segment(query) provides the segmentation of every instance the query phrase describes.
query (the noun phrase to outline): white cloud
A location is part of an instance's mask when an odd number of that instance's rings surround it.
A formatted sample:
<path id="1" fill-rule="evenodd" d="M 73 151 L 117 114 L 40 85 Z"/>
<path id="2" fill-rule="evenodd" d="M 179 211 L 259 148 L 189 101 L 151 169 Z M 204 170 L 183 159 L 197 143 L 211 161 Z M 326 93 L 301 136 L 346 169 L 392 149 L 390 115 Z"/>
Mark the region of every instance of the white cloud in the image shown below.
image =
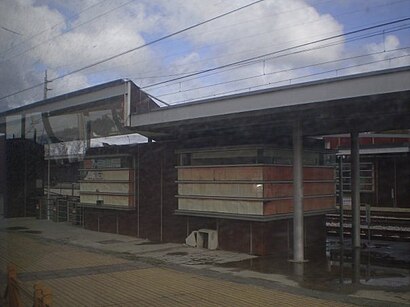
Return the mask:
<path id="1" fill-rule="evenodd" d="M 396 36 L 392 35 L 387 35 L 383 42 L 379 43 L 373 43 L 366 45 L 366 50 L 370 53 L 393 50 L 398 48 L 400 44 L 399 40 Z"/>
<path id="2" fill-rule="evenodd" d="M 96 12 L 91 9 L 77 19 L 68 21 L 61 11 L 69 12 L 72 8 L 53 1 L 52 7 L 59 7 L 59 11 L 46 5 L 44 1 L 39 5 L 33 1 L 23 0 L 16 1 L 8 0 L 0 4 L 1 23 L 22 33 L 22 37 L 0 40 L 0 50 L 6 50 L 0 60 L 0 66 L 2 73 L 0 77 L 1 85 L 0 96 L 43 82 L 44 69 L 48 69 L 49 79 L 59 75 L 82 67 L 127 50 L 132 47 L 141 45 L 146 42 L 139 32 L 147 28 L 147 24 L 151 18 L 146 19 L 144 10 L 141 4 L 133 6 L 131 10 L 117 2 L 108 7 Z M 136 57 L 148 66 L 151 61 L 150 49 L 143 49 L 132 54 L 54 82 L 49 95 L 53 96 L 92 85 L 90 79 L 105 81 L 121 77 L 126 77 L 134 72 L 135 68 L 127 64 Z M 40 87 L 32 91 L 8 99 L 9 106 L 13 107 L 42 98 L 42 88 Z M 110 11 L 110 13 L 83 26 L 78 26 L 98 14 Z M 51 28 L 33 39 L 28 39 L 34 34 Z M 88 3 L 78 9 L 83 9 L 92 3 Z M 4 110 L 4 102 L 0 110 Z M 121 9 L 113 10 L 116 6 Z M 10 33 L 1 33 L 2 36 Z M 11 72 L 5 75 L 5 71 Z"/>
<path id="3" fill-rule="evenodd" d="M 344 70 L 344 74 L 354 74 L 378 70 L 391 68 L 408 65 L 410 64 L 408 55 L 410 54 L 410 49 L 402 48 L 399 38 L 394 35 L 387 35 L 382 42 L 366 44 L 363 48 L 365 54 L 369 54 L 369 57 L 357 59 L 350 63 L 351 68 Z"/>
<path id="4" fill-rule="evenodd" d="M 194 0 L 120 1 L 98 0 L 74 1 L 52 0 L 1 0 L 0 5 L 0 25 L 23 35 L 0 30 L 0 97 L 43 81 L 44 68 L 48 69 L 50 78 L 82 67 L 144 44 L 149 41 L 250 3 L 250 0 L 227 1 L 213 0 L 206 1 Z M 345 26 L 329 14 L 322 14 L 305 0 L 266 0 L 261 3 L 216 20 L 171 38 L 55 82 L 50 86 L 54 89 L 48 95 L 56 95 L 121 77 L 135 79 L 135 83 L 145 85 L 172 78 L 178 74 L 202 70 L 281 50 L 342 33 Z M 282 85 L 299 76 L 311 72 L 315 72 L 315 68 L 296 71 L 290 69 L 323 61 L 331 61 L 353 54 L 341 39 L 340 43 L 329 47 L 266 60 L 236 69 L 228 69 L 223 72 L 212 72 L 209 77 L 177 81 L 173 86 L 146 89 L 156 95 L 178 92 L 164 97 L 170 102 L 230 92 L 241 89 L 256 89 L 262 84 Z M 15 106 L 41 99 L 42 86 L 34 90 L 0 101 L 0 111 L 8 106 Z M 400 43 L 399 36 L 387 35 L 383 43 L 370 43 L 360 48 L 363 52 L 372 53 L 379 51 L 395 49 Z M 27 39 L 45 29 L 51 29 L 32 39 Z M 243 81 L 223 83 L 241 78 Z M 382 59 L 385 55 L 381 54 L 373 57 Z M 184 91 L 194 87 L 195 91 Z M 328 67 L 340 67 L 336 64 Z M 220 84 L 214 87 L 208 85 Z"/>

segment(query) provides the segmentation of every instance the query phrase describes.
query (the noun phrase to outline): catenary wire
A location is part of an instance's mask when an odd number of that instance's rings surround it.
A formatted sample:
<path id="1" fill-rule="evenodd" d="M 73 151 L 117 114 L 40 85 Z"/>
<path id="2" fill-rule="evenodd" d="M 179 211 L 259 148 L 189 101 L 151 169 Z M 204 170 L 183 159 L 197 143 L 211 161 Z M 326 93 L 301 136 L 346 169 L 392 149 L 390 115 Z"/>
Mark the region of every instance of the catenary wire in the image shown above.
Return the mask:
<path id="1" fill-rule="evenodd" d="M 135 1 L 136 0 L 131 0 L 126 2 L 107 11 L 79 24 L 74 26 L 67 31 L 58 34 L 54 36 L 47 40 L 33 46 L 19 53 L 13 55 L 7 58 L 1 60 L 1 62 L 4 62 L 20 56 L 39 47 L 40 46 L 66 34 L 67 33 L 72 31 L 77 28 L 89 23 L 101 17 L 105 16 L 114 11 L 129 4 L 130 3 Z"/>
<path id="2" fill-rule="evenodd" d="M 211 18 L 190 26 L 172 33 L 138 46 L 136 47 L 101 60 L 64 74 L 50 80 L 50 82 L 67 77 L 68 76 L 101 64 L 145 47 L 151 45 L 182 33 L 218 19 L 237 12 L 259 3 L 263 2 L 265 0 L 258 0 L 253 2 L 230 11 L 221 14 Z M 43 83 L 40 83 L 31 87 L 0 97 L 0 101 L 10 97 L 43 85 Z"/>
<path id="3" fill-rule="evenodd" d="M 225 44 L 231 42 L 241 40 L 248 37 L 255 37 L 255 35 L 265 35 L 272 31 L 266 32 L 245 36 L 241 36 L 241 38 L 237 39 L 224 40 L 224 42 L 213 44 L 206 47 L 214 47 L 221 44 Z M 234 54 L 249 53 L 248 49 L 247 51 L 243 51 L 239 52 L 231 53 L 227 55 L 219 56 L 205 59 L 200 61 L 195 62 L 203 62 L 204 60 L 209 61 L 215 60 L 218 58 L 222 58 L 231 56 Z M 136 62 L 124 64 L 116 65 L 116 67 L 125 67 L 131 65 L 136 65 L 145 61 L 141 60 Z M 405 1 L 410 1 L 408 0 L 397 1 L 392 3 L 374 6 L 369 8 L 378 8 L 383 6 L 391 5 Z M 176 55 L 185 53 L 184 52 L 174 53 L 161 58 L 159 59 L 166 59 Z M 98 70 L 94 70 L 93 73 L 109 71 L 111 68 L 103 68 Z M 316 19 L 307 23 L 301 23 L 304 24 L 310 24 L 319 21 L 319 19 Z M 334 15 L 334 17 L 341 16 L 347 14 L 346 12 Z M 283 28 L 275 28 L 275 32 L 285 28 L 289 28 L 288 26 Z M 351 13 L 362 11 L 360 10 L 353 10 L 347 13 Z M 291 26 L 296 27 L 301 25 L 300 23 L 296 24 Z M 66 66 L 58 66 L 53 68 L 55 69 L 64 67 Z M 189 72 L 185 72 L 176 75 L 180 76 Z M 385 20 L 380 20 L 379 23 L 387 21 Z M 134 77 L 134 79 L 145 79 L 138 77 L 138 78 Z M 259 51 L 261 49 L 255 49 Z M 286 13 L 286 11 L 281 13 Z M 159 69 L 155 71 L 160 71 Z M 225 27 L 229 27 L 229 25 Z"/>
<path id="4" fill-rule="evenodd" d="M 259 59 L 243 63 L 233 66 L 221 71 L 217 70 L 207 74 L 203 78 L 208 77 L 212 75 L 219 74 L 235 69 L 240 68 L 246 66 L 252 65 L 259 62 L 268 61 L 280 58 L 298 54 L 317 50 L 337 45 L 343 43 L 351 43 L 351 42 L 380 35 L 398 31 L 401 30 L 408 29 L 410 26 L 407 25 L 402 27 L 393 29 L 386 31 L 368 34 L 356 37 L 351 38 L 347 40 L 341 40 L 324 45 L 319 46 L 307 49 L 299 50 L 292 52 L 278 55 L 271 57 Z M 183 81 L 179 81 L 179 80 L 174 83 L 169 83 L 156 87 L 156 90 L 167 87 L 177 84 L 181 84 L 181 82 L 186 82 L 191 81 L 196 79 L 195 75 L 194 77 L 187 79 Z"/>
<path id="5" fill-rule="evenodd" d="M 410 20 L 410 17 L 384 23 L 363 28 L 336 35 L 331 36 L 310 42 L 305 43 L 289 47 L 279 50 L 255 56 L 245 59 L 214 67 L 202 70 L 196 73 L 189 74 L 183 77 L 179 77 L 155 83 L 142 87 L 145 89 L 157 86 L 162 84 L 184 79 L 193 76 L 202 74 L 224 68 L 262 58 L 272 55 L 283 53 L 289 51 L 307 46 L 327 41 L 345 36 L 356 34 L 361 32 L 379 28 L 381 27 L 399 23 L 401 22 Z"/>
<path id="6" fill-rule="evenodd" d="M 266 17 L 270 16 L 274 16 L 287 13 L 299 10 L 304 8 L 301 7 L 299 8 L 286 11 L 278 12 L 280 13 L 270 14 L 266 15 Z M 68 66 L 69 65 L 65 65 L 63 66 L 59 66 L 51 67 L 54 69 L 60 69 Z M 215 30 L 219 29 L 224 29 L 229 27 L 232 25 L 228 25 L 228 26 L 214 28 Z M 127 66 L 130 64 L 126 64 L 122 65 L 118 65 L 117 67 L 123 66 Z M 330 2 L 333 0 L 320 0 L 326 2 Z M 181 53 L 175 53 L 171 55 L 177 55 L 182 53 L 184 52 L 179 52 Z M 136 64 L 140 62 L 139 60 L 138 62 L 134 62 L 133 64 Z M 164 58 L 169 58 L 170 56 L 168 55 Z M 410 1 L 408 0 L 400 0 L 403 1 Z M 217 45 L 219 44 L 214 44 L 211 46 Z M 181 36 L 181 38 L 184 38 L 184 36 Z M 205 32 L 201 32 L 199 33 L 203 33 Z M 227 42 L 231 41 L 233 40 L 230 40 Z M 300 23 L 297 24 L 300 25 Z M 243 38 L 242 36 L 241 40 Z M 106 70 L 101 70 L 104 71 Z M 70 65 L 72 65 L 71 63 Z"/>
<path id="7" fill-rule="evenodd" d="M 62 21 L 62 22 L 57 23 L 50 27 L 46 29 L 40 31 L 22 40 L 8 49 L 3 52 L 0 56 L 2 57 L 9 52 L 14 49 L 25 43 L 49 31 L 53 30 L 60 25 L 64 25 L 66 21 Z M 78 17 L 83 13 L 95 7 L 100 5 L 104 2 L 109 1 L 107 0 L 102 0 L 92 5 L 87 7 L 79 12 L 69 16 L 69 18 L 73 18 Z"/>
<path id="8" fill-rule="evenodd" d="M 402 51 L 410 49 L 410 47 L 405 47 L 401 48 L 398 48 L 390 50 L 370 53 L 347 57 L 335 60 L 313 63 L 315 64 L 306 65 L 287 69 L 277 70 L 272 72 L 259 74 L 242 78 L 221 82 L 210 84 L 205 85 L 187 89 L 186 90 L 178 91 L 157 95 L 157 97 L 163 97 L 177 94 L 191 91 L 206 88 L 222 85 L 243 81 L 255 78 L 273 75 L 298 70 L 315 67 L 330 64 L 351 60 L 367 57 L 383 54 L 395 52 Z"/>
<path id="9" fill-rule="evenodd" d="M 276 51 L 256 56 L 242 60 L 233 62 L 226 64 L 203 70 L 196 73 L 189 74 L 185 76 L 171 79 L 155 83 L 144 87 L 144 89 L 167 83 L 178 80 L 181 80 L 191 76 L 198 75 L 213 71 L 224 68 L 229 67 L 261 58 L 272 55 L 281 53 L 299 48 L 318 43 L 341 37 L 350 35 L 373 29 L 379 28 L 384 26 L 396 24 L 401 22 L 410 20 L 410 17 L 396 20 L 363 28 L 352 31 L 346 33 L 335 35 L 310 42 L 286 48 Z M 209 22 L 210 20 L 198 24 L 173 33 L 163 37 L 141 46 L 132 49 L 126 52 L 127 53 L 158 41 L 180 33 L 187 30 L 204 23 L 205 22 Z M 78 72 L 97 65 L 101 63 L 106 61 L 107 59 L 89 65 L 71 72 L 62 75 L 55 78 L 49 81 L 58 80 Z M 2 100 L 21 93 L 43 85 L 43 82 L 38 84 L 30 87 L 4 96 L 0 98 Z M 260 2 L 262 1 L 257 1 L 241 8 L 243 8 Z M 114 56 L 115 57 L 119 57 L 125 53 L 121 53 Z M 110 57 L 108 60 L 112 59 L 114 57 Z M 219 16 L 223 16 L 225 14 L 219 15 Z M 212 20 L 218 17 L 218 16 L 212 19 Z"/>
<path id="10" fill-rule="evenodd" d="M 233 90 L 217 93 L 212 95 L 208 95 L 197 97 L 194 99 L 181 100 L 173 102 L 171 105 L 173 105 L 189 101 L 197 101 L 208 98 L 215 97 L 219 97 L 227 94 L 243 92 L 244 89 L 250 91 L 257 88 L 266 87 L 266 89 L 272 88 L 268 85 L 277 84 L 294 80 L 302 79 L 314 76 L 326 74 L 343 70 L 355 68 L 368 65 L 389 61 L 406 57 L 410 57 L 410 53 L 405 55 L 403 55 L 386 59 L 379 60 L 360 64 L 357 64 L 349 66 L 331 70 L 314 73 L 309 74 L 288 79 L 265 83 L 264 84 L 245 87 Z"/>

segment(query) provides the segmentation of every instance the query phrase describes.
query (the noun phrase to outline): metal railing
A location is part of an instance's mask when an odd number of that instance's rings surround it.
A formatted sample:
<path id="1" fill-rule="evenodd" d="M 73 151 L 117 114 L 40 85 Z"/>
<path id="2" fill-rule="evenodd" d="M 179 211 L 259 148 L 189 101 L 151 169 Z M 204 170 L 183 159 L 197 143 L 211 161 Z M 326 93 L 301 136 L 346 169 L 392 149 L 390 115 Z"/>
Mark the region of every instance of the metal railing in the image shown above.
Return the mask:
<path id="1" fill-rule="evenodd" d="M 17 278 L 17 273 L 16 264 L 10 263 L 7 268 L 7 286 L 4 294 L 5 306 L 10 306 L 21 307 L 30 305 L 36 307 L 48 307 L 52 306 L 52 294 L 51 289 L 45 286 L 41 283 L 34 283 L 34 291 L 32 292 L 23 287 Z"/>
<path id="2" fill-rule="evenodd" d="M 47 219 L 52 220 L 55 222 L 70 222 L 74 225 L 83 225 L 84 221 L 83 218 L 84 214 L 84 209 L 80 206 L 80 202 L 79 197 L 72 196 L 58 195 L 54 195 L 48 199 L 44 197 L 40 199 L 37 205 L 37 219 Z"/>

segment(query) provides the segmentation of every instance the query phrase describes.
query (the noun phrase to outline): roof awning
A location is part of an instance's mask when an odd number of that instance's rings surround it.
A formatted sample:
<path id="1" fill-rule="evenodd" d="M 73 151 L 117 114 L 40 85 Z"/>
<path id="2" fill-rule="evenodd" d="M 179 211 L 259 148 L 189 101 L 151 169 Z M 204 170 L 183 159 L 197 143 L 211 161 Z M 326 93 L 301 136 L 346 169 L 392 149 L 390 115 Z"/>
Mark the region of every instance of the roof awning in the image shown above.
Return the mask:
<path id="1" fill-rule="evenodd" d="M 290 133 L 294 121 L 299 120 L 302 124 L 304 135 L 326 135 L 339 133 L 377 131 L 410 128 L 410 66 L 406 67 L 319 81 L 302 84 L 223 97 L 161 108 L 144 113 L 132 113 L 131 118 L 131 125 L 142 134 L 156 140 L 180 140 L 205 137 L 212 138 L 222 136 L 238 140 L 249 139 L 262 139 Z"/>

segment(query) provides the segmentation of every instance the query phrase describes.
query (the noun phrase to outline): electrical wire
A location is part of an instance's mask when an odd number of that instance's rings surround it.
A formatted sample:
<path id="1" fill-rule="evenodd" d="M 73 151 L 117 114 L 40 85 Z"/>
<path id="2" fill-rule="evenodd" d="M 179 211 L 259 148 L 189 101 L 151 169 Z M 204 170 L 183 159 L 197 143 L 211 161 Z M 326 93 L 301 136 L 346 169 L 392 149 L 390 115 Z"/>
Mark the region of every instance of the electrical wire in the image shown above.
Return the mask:
<path id="1" fill-rule="evenodd" d="M 255 56 L 245 59 L 214 67 L 202 70 L 196 73 L 189 74 L 185 76 L 171 79 L 151 84 L 143 87 L 145 89 L 157 86 L 162 84 L 184 79 L 188 77 L 194 76 L 217 70 L 228 67 L 248 62 L 254 60 L 263 58 L 268 56 L 282 53 L 314 44 L 315 44 L 331 40 L 336 38 L 340 38 L 344 36 L 347 36 L 374 29 L 410 20 L 410 17 L 409 17 L 380 24 L 359 29 L 336 35 L 305 43 L 285 48 L 275 51 Z"/>
<path id="2" fill-rule="evenodd" d="M 406 26 L 389 31 L 378 32 L 374 34 L 370 35 L 362 36 L 351 39 L 345 40 L 341 40 L 337 42 L 319 46 L 319 47 L 307 49 L 273 57 L 266 58 L 248 62 L 232 67 L 219 71 L 214 72 L 207 74 L 202 77 L 208 77 L 213 75 L 220 74 L 239 68 L 255 64 L 256 63 L 275 59 L 286 56 L 293 55 L 304 52 L 312 51 L 343 43 L 348 43 L 365 38 L 369 38 L 378 35 L 382 33 L 387 34 L 385 33 L 395 32 L 399 30 L 407 29 L 410 27 Z M 200 72 L 200 70 L 196 70 L 194 71 L 177 73 L 175 74 L 160 75 L 154 76 L 143 76 L 139 75 L 135 76 L 131 76 L 128 78 L 135 80 L 135 79 L 139 80 L 148 79 L 159 79 L 161 78 L 179 76 L 194 73 Z M 162 86 L 156 87 L 156 89 L 167 87 L 178 84 L 181 84 L 181 82 L 174 82 L 176 83 L 166 84 Z M 192 78 L 182 81 L 185 82 L 196 79 Z M 406 49 L 406 48 L 393 49 L 395 50 Z"/>
<path id="3" fill-rule="evenodd" d="M 19 42 L 3 52 L 0 56 L 2 57 L 10 51 L 27 42 L 49 31 L 53 30 L 60 25 L 64 25 L 66 21 L 62 21 L 62 22 L 57 23 L 52 26 L 48 28 L 38 32 L 24 39 Z M 75 14 L 69 16 L 68 18 L 73 18 L 78 17 L 83 13 L 89 10 L 94 7 L 101 5 L 104 1 L 105 2 L 109 0 L 102 0 L 86 8 Z"/>
<path id="4" fill-rule="evenodd" d="M 266 32 L 262 32 L 246 36 L 242 36 L 238 39 L 223 40 L 223 42 L 209 45 L 207 45 L 207 48 L 217 46 L 222 44 L 227 45 L 229 42 L 242 41 L 246 38 L 255 38 L 256 36 L 265 35 L 273 32 L 271 31 Z M 287 29 L 295 27 L 299 27 L 305 24 L 312 24 L 321 20 L 319 18 L 312 21 L 301 23 L 299 22 L 291 26 L 276 28 L 273 30 L 276 32 L 286 28 Z M 250 52 L 250 50 L 245 51 L 237 52 L 210 58 L 204 60 L 209 61 L 215 60 L 219 58 L 232 57 L 232 55 L 237 55 Z M 395 2 L 387 4 L 379 5 L 365 8 L 367 9 L 372 9 L 387 6 L 389 6 L 409 0 L 400 0 Z M 144 62 L 144 59 L 139 61 L 125 64 L 118 65 L 115 67 L 126 67 L 132 65 L 137 65 Z M 332 17 L 339 17 L 348 14 L 357 13 L 363 10 L 352 10 L 344 13 L 335 15 Z M 186 53 L 185 50 L 177 53 L 169 54 L 165 57 L 159 59 L 164 60 L 173 56 Z M 113 68 L 103 68 L 92 72 L 94 73 L 110 71 Z M 302 9 L 300 8 L 287 11 L 283 11 L 280 13 L 266 15 L 268 16 L 272 16 L 297 10 Z M 149 79 L 147 78 L 155 79 L 155 77 L 149 77 L 145 78 L 141 77 L 130 77 L 136 79 Z M 194 63 L 203 63 L 204 59 L 199 61 L 191 62 L 190 65 Z M 53 68 L 55 69 L 60 69 L 67 66 L 59 66 Z M 229 25 L 222 28 L 220 27 L 217 29 L 224 29 L 232 25 Z M 187 74 L 187 72 L 183 73 L 173 75 L 175 76 L 179 75 Z M 263 48 L 264 50 L 272 47 L 268 46 Z M 378 23 L 388 21 L 386 20 L 382 20 Z M 255 51 L 261 51 L 260 47 L 259 49 L 255 49 Z M 291 43 L 293 41 L 287 41 L 287 43 Z M 328 33 L 329 36 L 332 33 Z M 157 72 L 162 70 L 156 70 Z M 168 75 L 169 78 L 172 75 Z M 179 68 L 182 66 L 178 66 Z"/>
<path id="5" fill-rule="evenodd" d="M 235 13 L 239 11 L 250 7 L 256 4 L 263 2 L 265 0 L 258 0 L 251 3 L 232 10 L 216 16 L 206 20 L 169 34 L 136 47 L 101 60 L 72 71 L 57 77 L 50 80 L 50 82 L 67 77 L 68 76 L 82 71 L 101 64 L 130 53 L 145 47 L 159 42 L 182 33 L 200 26 L 231 14 Z M 0 101 L 10 97 L 32 89 L 40 86 L 44 83 L 41 83 L 30 87 L 7 95 L 0 98 Z"/>
<path id="6" fill-rule="evenodd" d="M 391 50 L 385 51 L 376 52 L 354 56 L 342 58 L 340 59 L 316 63 L 287 69 L 279 70 L 272 72 L 250 76 L 242 78 L 221 82 L 205 85 L 197 87 L 191 88 L 181 91 L 177 91 L 169 93 L 161 94 L 156 97 L 163 97 L 196 90 L 227 84 L 248 80 L 260 77 L 263 77 L 292 71 L 304 69 L 341 62 L 351 60 L 383 54 L 406 50 L 410 49 L 410 47 L 402 47 L 404 48 L 399 48 Z"/>
<path id="7" fill-rule="evenodd" d="M 2 59 L 1 62 L 4 62 L 20 56 L 39 47 L 40 46 L 66 34 L 67 33 L 72 31 L 101 17 L 105 16 L 114 11 L 118 9 L 127 5 L 136 0 L 130 0 L 105 12 L 94 17 L 84 22 L 74 26 L 67 31 L 58 34 L 58 35 L 54 36 L 47 40 L 33 46 L 21 52 L 11 56 L 5 59 Z"/>
<path id="8" fill-rule="evenodd" d="M 181 80 L 193 76 L 198 75 L 217 70 L 248 62 L 253 60 L 262 58 L 268 56 L 281 53 L 299 48 L 318 43 L 350 35 L 355 34 L 373 29 L 379 28 L 384 26 L 396 24 L 401 22 L 410 20 L 410 18 L 404 18 L 363 28 L 352 31 L 346 33 L 335 35 L 310 42 L 286 48 L 276 51 L 256 56 L 242 60 L 199 71 L 182 77 L 174 78 L 160 82 L 159 82 L 143 87 L 144 89 L 167 83 L 178 80 Z M 204 23 L 203 22 L 198 24 L 173 33 L 156 40 L 150 42 L 146 44 L 127 51 L 127 53 L 135 50 L 152 43 L 157 42 L 164 39 L 182 32 L 197 26 Z M 49 81 L 52 81 L 66 77 L 75 73 L 86 69 L 90 67 L 95 66 L 101 63 L 106 61 L 106 59 L 68 73 L 55 78 Z M 10 94 L 2 97 L 0 97 L 0 100 L 2 100 L 18 94 L 32 89 L 44 85 L 41 83 L 30 87 Z M 115 57 L 119 57 L 125 53 L 121 53 L 114 56 Z M 260 2 L 262 1 L 258 1 L 244 7 L 246 7 Z M 220 15 L 219 16 L 223 16 L 229 13 L 227 13 Z M 210 19 L 213 20 L 218 17 L 218 16 Z M 205 21 L 205 22 L 209 22 L 211 20 Z M 113 58 L 111 56 L 108 60 Z"/>
<path id="9" fill-rule="evenodd" d="M 405 55 L 403 55 L 386 59 L 380 60 L 359 64 L 349 66 L 330 70 L 321 72 L 313 73 L 288 79 L 279 80 L 274 82 L 265 83 L 261 85 L 250 86 L 233 90 L 222 92 L 216 94 L 197 97 L 194 99 L 189 99 L 176 101 L 171 104 L 175 105 L 180 103 L 197 101 L 209 98 L 225 96 L 227 94 L 237 93 L 242 92 L 245 90 L 251 91 L 257 88 L 265 87 L 265 89 L 273 88 L 267 86 L 286 82 L 290 82 L 293 80 L 297 80 L 306 78 L 314 76 L 326 74 L 343 70 L 355 68 L 368 65 L 389 61 L 402 58 L 409 57 L 410 53 Z"/>
<path id="10" fill-rule="evenodd" d="M 306 8 L 305 7 L 305 6 L 294 9 L 289 10 L 285 11 L 282 11 L 278 13 L 265 15 L 265 18 L 269 17 L 276 16 L 287 13 L 292 12 Z M 225 29 L 232 26 L 232 25 L 226 25 L 228 26 L 213 28 L 216 30 Z M 65 66 L 61 66 L 51 67 L 54 69 L 59 69 L 69 66 L 67 65 L 63 65 Z M 125 64 L 123 65 L 119 65 L 116 67 L 126 66 L 130 65 L 129 64 Z M 174 55 L 182 54 L 185 52 L 180 52 L 178 53 L 171 54 Z M 321 1 L 328 2 L 332 2 L 332 0 L 323 0 Z M 138 61 L 131 64 L 136 64 L 141 62 L 142 61 Z M 172 55 L 168 55 L 164 58 L 168 58 Z M 219 44 L 213 44 L 210 46 L 215 46 Z M 403 1 L 410 1 L 408 0 L 401 0 L 398 2 Z M 100 70 L 97 72 L 106 71 L 104 70 Z M 225 42 L 229 42 L 234 40 L 229 40 Z M 199 32 L 202 33 L 210 33 L 208 32 Z M 181 38 L 187 37 L 185 36 L 181 36 Z M 301 23 L 296 24 L 301 26 Z M 234 24 L 233 25 L 238 25 L 238 23 Z M 245 37 L 241 37 L 242 40 Z M 244 23 L 248 22 L 249 21 L 245 21 Z M 73 66 L 72 62 L 70 65 Z M 388 4 L 391 5 L 393 4 Z"/>
<path id="11" fill-rule="evenodd" d="M 247 30 L 252 27 L 258 23 L 264 23 L 266 18 L 277 16 L 300 10 L 306 9 L 306 6 L 298 8 L 271 14 L 265 14 L 263 18 L 252 19 L 248 19 L 239 23 L 235 23 L 223 26 L 224 27 L 213 28 L 213 31 L 209 32 L 195 32 L 196 36 L 205 33 L 208 35 L 211 33 L 220 33 L 222 29 L 226 30 L 226 29 L 240 25 L 243 26 L 244 24 L 251 23 L 251 26 L 247 27 Z M 367 11 L 371 9 L 382 8 L 387 6 L 391 6 L 396 4 L 409 1 L 410 0 L 400 0 L 398 1 L 392 2 L 371 6 L 366 6 L 365 8 L 352 10 L 337 14 L 332 15 L 333 18 L 340 17 L 347 15 L 351 16 L 364 10 Z M 309 22 L 303 22 L 297 21 L 294 23 L 290 23 L 280 27 L 281 28 L 275 28 L 274 31 L 279 31 L 283 29 L 287 29 L 304 25 L 309 24 L 313 24 L 321 21 L 323 16 L 319 14 L 319 17 L 315 19 L 309 19 Z M 273 31 L 267 31 L 265 32 L 261 32 L 247 36 L 242 36 L 241 39 L 248 37 L 253 37 L 268 34 Z M 382 22 L 387 20 L 379 20 L 378 23 Z M 235 41 L 233 40 L 228 40 L 224 42 Z M 324 1 L 324 3 L 329 2 L 333 2 L 331 1 Z"/>
<path id="12" fill-rule="evenodd" d="M 383 30 L 382 32 L 376 32 L 351 38 L 346 40 L 342 39 L 338 41 L 326 44 L 327 45 L 322 45 L 308 49 L 298 50 L 290 53 L 282 54 L 271 57 L 259 59 L 239 64 L 222 71 L 215 71 L 207 74 L 201 77 L 202 78 L 208 77 L 212 75 L 219 74 L 235 69 L 251 65 L 265 61 L 268 61 L 302 53 L 307 52 L 314 51 L 325 48 L 330 47 L 343 43 L 349 43 L 366 38 L 368 38 L 380 35 L 410 28 L 410 24 L 405 26 L 398 27 L 391 29 L 388 31 Z M 177 84 L 182 84 L 179 80 L 174 83 L 168 83 L 158 87 L 156 87 L 156 90 L 167 87 Z M 196 79 L 196 76 L 183 81 L 182 82 L 187 82 Z"/>
<path id="13" fill-rule="evenodd" d="M 53 80 L 60 79 L 72 74 L 77 73 L 82 71 L 104 63 L 125 55 L 140 49 L 151 45 L 172 37 L 205 24 L 239 11 L 259 3 L 265 0 L 258 0 L 251 3 L 233 10 L 227 12 L 206 20 L 185 28 L 151 41 L 142 45 L 136 47 L 114 55 L 93 63 L 72 71 L 63 75 L 53 79 Z"/>

